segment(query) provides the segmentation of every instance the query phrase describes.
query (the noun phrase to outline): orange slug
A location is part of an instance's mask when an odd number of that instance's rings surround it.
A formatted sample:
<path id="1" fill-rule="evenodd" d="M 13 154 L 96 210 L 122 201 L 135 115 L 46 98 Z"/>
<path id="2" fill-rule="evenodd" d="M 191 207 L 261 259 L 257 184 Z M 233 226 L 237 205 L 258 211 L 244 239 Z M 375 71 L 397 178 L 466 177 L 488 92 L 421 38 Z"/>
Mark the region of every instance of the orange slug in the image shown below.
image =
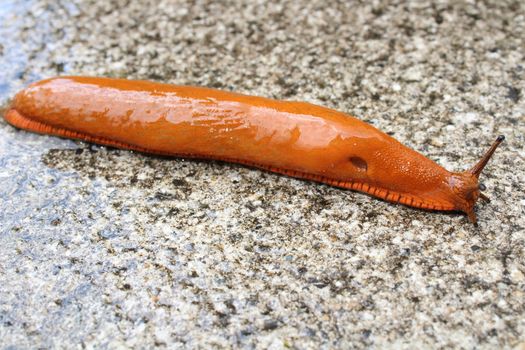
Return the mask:
<path id="1" fill-rule="evenodd" d="M 478 198 L 489 200 L 481 191 L 485 187 L 477 182 L 481 172 L 504 137 L 500 136 L 479 162 L 469 170 L 461 172 L 450 172 L 429 159 L 368 124 L 341 112 L 304 102 L 281 101 L 200 87 L 177 86 L 152 82 L 90 77 L 58 77 L 37 82 L 18 93 L 4 116 L 5 120 L 16 127 L 34 132 L 81 140 L 114 147 L 161 155 L 218 160 L 239 163 L 298 178 L 307 179 L 338 187 L 360 191 L 387 201 L 428 210 L 466 212 L 471 222 L 476 223 L 474 207 Z"/>

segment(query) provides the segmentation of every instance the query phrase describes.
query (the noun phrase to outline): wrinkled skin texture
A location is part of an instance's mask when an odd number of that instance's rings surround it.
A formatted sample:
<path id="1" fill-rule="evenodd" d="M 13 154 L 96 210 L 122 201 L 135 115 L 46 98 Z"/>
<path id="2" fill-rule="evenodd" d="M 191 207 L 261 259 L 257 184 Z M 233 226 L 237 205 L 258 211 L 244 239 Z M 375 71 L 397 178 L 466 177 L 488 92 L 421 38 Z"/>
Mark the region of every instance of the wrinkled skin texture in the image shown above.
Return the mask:
<path id="1" fill-rule="evenodd" d="M 386 200 L 424 209 L 465 211 L 474 221 L 473 207 L 479 196 L 477 177 L 468 172 L 452 173 L 368 124 L 338 111 L 302 102 L 280 101 L 197 87 L 178 86 L 142 81 L 84 77 L 59 77 L 34 83 L 17 95 L 5 116 L 8 122 L 23 129 L 149 153 L 230 161 L 257 167 L 296 177 L 309 179 L 364 192 Z"/>

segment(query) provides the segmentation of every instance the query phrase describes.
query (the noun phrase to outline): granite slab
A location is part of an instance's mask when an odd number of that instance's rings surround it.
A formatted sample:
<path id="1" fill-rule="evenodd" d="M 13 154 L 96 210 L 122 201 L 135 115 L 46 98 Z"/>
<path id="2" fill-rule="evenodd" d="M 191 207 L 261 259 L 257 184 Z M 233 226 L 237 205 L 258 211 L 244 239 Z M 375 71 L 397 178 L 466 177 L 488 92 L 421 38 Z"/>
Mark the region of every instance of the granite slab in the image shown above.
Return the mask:
<path id="1" fill-rule="evenodd" d="M 251 348 L 288 349 L 375 348 L 381 349 L 448 348 L 475 349 L 525 349 L 525 3 L 521 1 L 257 1 L 160 0 L 124 1 L 1 0 L 0 9 L 0 103 L 5 107 L 17 91 L 32 81 L 58 75 L 97 75 L 211 87 L 281 99 L 309 101 L 360 117 L 449 169 L 463 170 L 475 163 L 499 133 L 508 137 L 482 176 L 492 203 L 478 205 L 479 226 L 471 225 L 464 215 L 431 213 L 391 204 L 357 193 L 226 163 L 161 158 L 20 131 L 0 120 L 0 349 L 53 348 Z"/>

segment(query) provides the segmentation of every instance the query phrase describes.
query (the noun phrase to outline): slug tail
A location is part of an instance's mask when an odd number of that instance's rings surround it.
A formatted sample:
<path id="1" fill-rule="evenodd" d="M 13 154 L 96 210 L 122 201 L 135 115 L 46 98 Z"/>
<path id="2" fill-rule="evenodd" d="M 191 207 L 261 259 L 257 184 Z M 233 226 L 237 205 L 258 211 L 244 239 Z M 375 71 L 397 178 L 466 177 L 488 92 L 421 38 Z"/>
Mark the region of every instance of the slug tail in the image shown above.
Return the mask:
<path id="1" fill-rule="evenodd" d="M 478 178 L 486 165 L 500 144 L 504 141 L 505 137 L 501 135 L 497 137 L 497 138 L 490 148 L 484 155 L 477 164 L 472 167 L 469 171 L 472 174 Z"/>

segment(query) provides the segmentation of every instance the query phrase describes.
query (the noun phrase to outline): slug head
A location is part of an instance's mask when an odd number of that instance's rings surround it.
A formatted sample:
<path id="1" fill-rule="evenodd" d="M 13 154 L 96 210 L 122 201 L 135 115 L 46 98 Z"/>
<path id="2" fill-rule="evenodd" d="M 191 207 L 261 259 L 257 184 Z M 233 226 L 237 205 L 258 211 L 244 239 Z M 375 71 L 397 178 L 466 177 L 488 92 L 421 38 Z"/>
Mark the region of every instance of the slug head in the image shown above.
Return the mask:
<path id="1" fill-rule="evenodd" d="M 477 220 L 474 210 L 475 203 L 480 198 L 488 202 L 490 201 L 488 197 L 480 191 L 487 189 L 484 185 L 479 183 L 479 176 L 497 148 L 505 138 L 503 135 L 500 135 L 476 165 L 473 166 L 470 170 L 458 173 L 453 173 L 449 180 L 449 185 L 455 195 L 455 203 L 457 207 L 468 215 L 470 221 L 475 224 Z"/>

